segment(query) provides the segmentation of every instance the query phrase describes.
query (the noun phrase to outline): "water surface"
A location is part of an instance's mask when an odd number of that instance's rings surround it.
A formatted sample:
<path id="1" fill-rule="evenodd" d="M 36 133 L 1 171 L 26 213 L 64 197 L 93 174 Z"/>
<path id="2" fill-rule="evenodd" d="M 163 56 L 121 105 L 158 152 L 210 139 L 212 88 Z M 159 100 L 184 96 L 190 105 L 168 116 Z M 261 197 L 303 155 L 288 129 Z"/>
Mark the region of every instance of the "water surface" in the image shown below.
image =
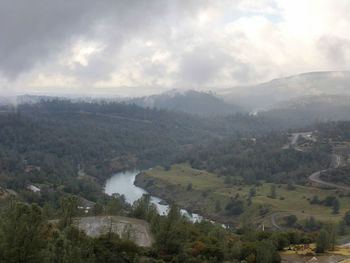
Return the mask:
<path id="1" fill-rule="evenodd" d="M 135 201 L 141 198 L 143 194 L 149 193 L 144 189 L 134 185 L 136 175 L 141 171 L 135 170 L 128 171 L 117 173 L 112 176 L 107 180 L 105 186 L 105 193 L 111 196 L 114 192 L 125 196 L 126 201 L 131 204 Z M 163 200 L 160 198 L 151 195 L 151 202 L 156 205 L 157 209 L 160 214 L 167 214 L 169 207 L 168 205 L 160 204 Z M 203 220 L 201 216 L 197 214 L 193 214 L 181 208 L 181 213 L 185 215 L 193 221 L 198 221 Z"/>

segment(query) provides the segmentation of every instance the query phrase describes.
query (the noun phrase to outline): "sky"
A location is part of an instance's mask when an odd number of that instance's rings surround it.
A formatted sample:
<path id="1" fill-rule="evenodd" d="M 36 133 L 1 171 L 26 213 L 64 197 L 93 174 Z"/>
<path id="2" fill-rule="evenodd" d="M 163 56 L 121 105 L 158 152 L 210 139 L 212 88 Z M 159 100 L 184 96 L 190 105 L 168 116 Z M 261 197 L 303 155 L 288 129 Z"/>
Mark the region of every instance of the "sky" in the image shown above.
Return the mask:
<path id="1" fill-rule="evenodd" d="M 170 89 L 183 89 L 212 90 L 260 83 L 275 78 L 312 71 L 331 71 L 350 70 L 350 0 L 126 0 L 0 0 L 0 95 L 27 94 L 74 94 L 92 96 L 140 96 L 163 92 Z"/>

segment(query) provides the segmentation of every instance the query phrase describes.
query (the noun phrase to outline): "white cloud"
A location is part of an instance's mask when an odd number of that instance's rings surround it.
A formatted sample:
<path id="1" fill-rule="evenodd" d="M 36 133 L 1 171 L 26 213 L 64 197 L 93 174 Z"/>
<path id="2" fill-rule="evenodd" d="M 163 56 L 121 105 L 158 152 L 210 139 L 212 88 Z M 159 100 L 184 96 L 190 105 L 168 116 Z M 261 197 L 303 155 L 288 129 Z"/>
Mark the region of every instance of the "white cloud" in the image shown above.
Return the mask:
<path id="1" fill-rule="evenodd" d="M 27 12 L 16 10 L 17 15 L 24 14 L 23 19 L 6 24 L 6 13 L 2 13 L 0 32 L 2 39 L 7 39 L 8 45 L 0 44 L 0 54 L 6 54 L 6 60 L 0 62 L 0 73 L 6 79 L 1 86 L 11 86 L 19 92 L 31 92 L 34 88 L 43 92 L 47 89 L 54 90 L 72 90 L 76 93 L 103 92 L 124 95 L 136 95 L 163 91 L 172 88 L 185 88 L 190 87 L 200 89 L 217 88 L 256 83 L 277 77 L 311 71 L 328 70 L 348 70 L 350 61 L 350 16 L 350 2 L 346 0 L 244 0 L 172 1 L 158 0 L 122 1 L 102 0 L 98 2 L 88 0 L 72 5 L 65 1 L 53 1 L 42 10 L 35 0 L 33 5 L 26 4 L 24 0 L 16 0 L 19 4 L 10 6 L 5 0 L 0 0 L 0 7 L 15 9 L 25 5 Z M 42 21 L 30 18 L 38 15 L 38 12 L 46 12 L 47 26 L 33 31 L 33 37 L 29 34 L 13 34 L 12 29 L 28 31 L 28 25 L 20 24 L 33 21 L 35 27 L 39 27 Z M 60 17 L 56 17 L 54 10 L 58 10 Z M 61 21 L 64 13 L 67 21 Z M 84 5 L 83 11 L 78 9 Z"/>

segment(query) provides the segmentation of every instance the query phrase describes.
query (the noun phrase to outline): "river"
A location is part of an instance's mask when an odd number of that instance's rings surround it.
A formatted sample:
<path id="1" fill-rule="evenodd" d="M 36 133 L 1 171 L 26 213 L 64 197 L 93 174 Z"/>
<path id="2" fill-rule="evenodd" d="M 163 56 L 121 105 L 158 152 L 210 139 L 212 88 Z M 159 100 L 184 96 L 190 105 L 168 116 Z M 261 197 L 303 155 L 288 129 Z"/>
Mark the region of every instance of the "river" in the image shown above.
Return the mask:
<path id="1" fill-rule="evenodd" d="M 149 193 L 145 189 L 135 186 L 134 184 L 136 176 L 140 171 L 134 170 L 122 172 L 113 175 L 108 179 L 106 180 L 105 187 L 105 193 L 111 196 L 114 192 L 125 196 L 126 201 L 131 204 L 135 201 L 142 197 L 142 195 Z M 154 196 L 151 196 L 151 202 L 157 206 L 158 212 L 162 215 L 167 214 L 169 206 L 164 204 L 164 200 Z M 197 214 L 191 213 L 181 208 L 181 213 L 189 218 L 193 222 L 202 220 L 201 216 Z"/>

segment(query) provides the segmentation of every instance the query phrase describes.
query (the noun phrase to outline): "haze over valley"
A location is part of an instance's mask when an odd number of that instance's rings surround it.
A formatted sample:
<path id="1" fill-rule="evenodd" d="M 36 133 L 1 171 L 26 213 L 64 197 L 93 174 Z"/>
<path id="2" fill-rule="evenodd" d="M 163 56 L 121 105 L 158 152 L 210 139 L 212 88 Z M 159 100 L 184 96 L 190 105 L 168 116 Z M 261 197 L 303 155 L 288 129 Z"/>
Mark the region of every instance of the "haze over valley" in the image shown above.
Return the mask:
<path id="1" fill-rule="evenodd" d="M 191 0 L 99 0 L 50 0 L 0 0 L 0 262 L 27 263 L 35 262 L 138 263 L 253 263 L 350 262 L 350 133 L 350 2 L 346 0 L 277 0 L 211 0 L 207 1 Z"/>

